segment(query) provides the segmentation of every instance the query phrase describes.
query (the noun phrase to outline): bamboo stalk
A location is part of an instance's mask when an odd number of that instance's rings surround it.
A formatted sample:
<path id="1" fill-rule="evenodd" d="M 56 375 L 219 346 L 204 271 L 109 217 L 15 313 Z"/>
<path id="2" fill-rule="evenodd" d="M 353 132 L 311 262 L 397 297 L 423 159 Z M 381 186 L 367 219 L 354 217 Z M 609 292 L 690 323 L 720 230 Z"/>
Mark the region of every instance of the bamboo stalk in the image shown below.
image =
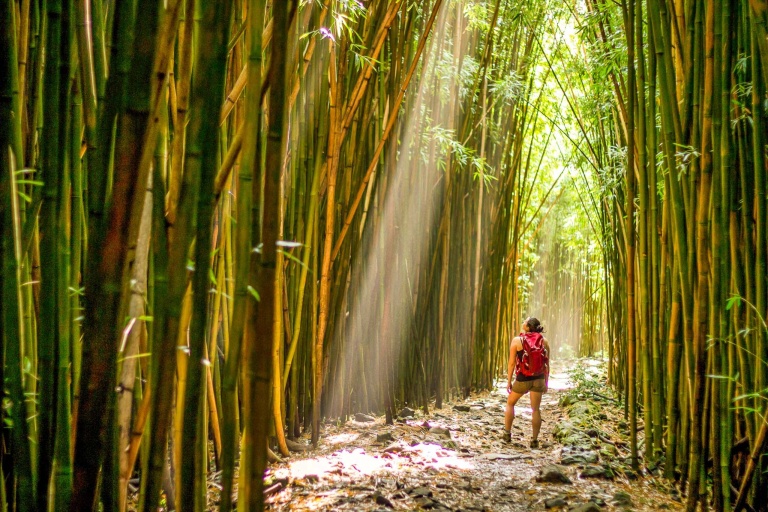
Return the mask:
<path id="1" fill-rule="evenodd" d="M 247 309 L 251 307 L 249 297 L 250 268 L 252 245 L 251 237 L 257 217 L 250 215 L 256 203 L 254 199 L 260 161 L 259 147 L 261 139 L 261 107 L 260 86 L 262 79 L 262 37 L 265 13 L 265 3 L 258 1 L 249 3 L 247 14 L 249 40 L 247 45 L 249 82 L 253 85 L 246 90 L 245 104 L 246 108 L 245 118 L 242 125 L 249 138 L 238 173 L 237 190 L 237 206 L 234 256 L 236 264 L 235 275 L 235 286 L 229 348 L 226 353 L 222 387 L 222 413 L 231 417 L 237 410 L 237 384 L 240 374 L 241 355 L 246 348 L 245 329 Z M 235 453 L 238 443 L 239 425 L 226 421 L 222 433 L 222 496 L 221 511 L 227 512 L 232 509 L 232 496 L 235 467 Z M 250 462 L 253 458 L 254 445 L 245 445 L 241 453 L 241 482 L 248 482 L 256 477 L 248 473 L 254 469 Z M 249 400 L 249 387 L 244 385 L 243 398 Z M 244 488 L 243 496 L 249 492 Z"/>
<path id="2" fill-rule="evenodd" d="M 220 99 L 224 94 L 226 63 L 232 2 L 223 0 L 199 5 L 201 21 L 199 38 L 196 47 L 196 58 L 190 106 L 191 110 L 188 141 L 185 151 L 185 174 L 190 173 L 193 186 L 189 191 L 194 197 L 193 215 L 197 218 L 194 251 L 194 271 L 192 275 L 193 309 L 189 333 L 189 362 L 187 368 L 187 383 L 183 396 L 183 414 L 181 447 L 180 484 L 176 489 L 180 497 L 179 506 L 182 510 L 202 510 L 206 492 L 205 475 L 207 464 L 207 437 L 200 432 L 199 423 L 206 422 L 205 406 L 206 384 L 204 379 L 210 365 L 205 348 L 206 344 L 207 321 L 212 242 L 212 226 L 215 202 L 213 190 L 216 167 L 216 152 L 209 149 L 218 147 L 219 132 L 216 122 Z"/>
<path id="3" fill-rule="evenodd" d="M 269 422 L 272 360 L 271 356 L 274 335 L 277 240 L 279 232 L 280 206 L 280 186 L 286 140 L 284 122 L 285 116 L 286 46 L 289 21 L 288 4 L 273 4 L 273 37 L 270 55 L 271 63 L 269 75 L 269 111 L 264 168 L 263 208 L 261 218 L 261 254 L 252 252 L 250 256 L 250 277 L 258 293 L 258 302 L 251 301 L 247 328 L 250 335 L 247 356 L 248 370 L 246 374 L 247 398 L 258 398 L 259 402 L 246 409 L 245 424 L 252 448 L 244 450 L 248 468 L 240 471 L 246 475 L 247 490 L 241 498 L 248 510 L 260 510 L 264 509 L 263 478 L 267 460 L 267 439 Z M 261 161 L 257 150 L 254 167 L 259 169 Z"/>
<path id="4" fill-rule="evenodd" d="M 10 401 L 9 416 L 15 427 L 10 431 L 10 450 L 14 459 L 13 475 L 16 479 L 15 490 L 19 512 L 35 510 L 35 477 L 29 440 L 29 426 L 26 420 L 24 389 L 22 374 L 22 347 L 25 339 L 20 282 L 21 240 L 18 198 L 16 180 L 16 161 L 11 130 L 3 129 L 0 133 L 0 198 L 2 204 L 0 211 L 1 246 L 3 255 L 0 277 L 0 296 L 2 300 L 2 314 L 0 318 L 0 342 L 5 352 L 5 364 L 2 370 L 3 378 L 8 384 L 8 394 Z M 13 5 L 7 2 L 0 5 L 0 47 L 4 53 L 0 61 L 0 122 L 5 126 L 13 126 L 13 76 L 17 69 L 13 65 L 14 42 Z"/>

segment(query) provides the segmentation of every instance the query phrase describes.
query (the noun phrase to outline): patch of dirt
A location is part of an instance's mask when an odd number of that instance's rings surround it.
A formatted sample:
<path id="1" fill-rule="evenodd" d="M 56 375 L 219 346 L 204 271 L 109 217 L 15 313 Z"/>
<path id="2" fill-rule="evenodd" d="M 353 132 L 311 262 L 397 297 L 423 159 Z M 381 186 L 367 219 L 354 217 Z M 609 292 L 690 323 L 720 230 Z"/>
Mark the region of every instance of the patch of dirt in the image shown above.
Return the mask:
<path id="1" fill-rule="evenodd" d="M 504 383 L 493 391 L 474 394 L 466 401 L 450 403 L 428 415 L 409 410 L 391 426 L 386 425 L 383 417 L 358 416 L 341 425 L 325 425 L 317 451 L 298 453 L 270 467 L 269 475 L 280 489 L 268 498 L 271 510 L 344 510 L 367 511 L 404 510 L 497 511 L 556 510 L 682 510 L 674 490 L 669 491 L 665 480 L 653 475 L 638 476 L 627 467 L 627 446 L 619 431 L 620 411 L 609 402 L 592 403 L 567 395 L 568 377 L 561 368 L 551 376 L 550 390 L 542 399 L 543 426 L 539 437 L 540 449 L 530 449 L 531 423 L 530 403 L 527 396 L 518 401 L 511 443 L 502 442 L 504 410 L 507 396 Z"/>

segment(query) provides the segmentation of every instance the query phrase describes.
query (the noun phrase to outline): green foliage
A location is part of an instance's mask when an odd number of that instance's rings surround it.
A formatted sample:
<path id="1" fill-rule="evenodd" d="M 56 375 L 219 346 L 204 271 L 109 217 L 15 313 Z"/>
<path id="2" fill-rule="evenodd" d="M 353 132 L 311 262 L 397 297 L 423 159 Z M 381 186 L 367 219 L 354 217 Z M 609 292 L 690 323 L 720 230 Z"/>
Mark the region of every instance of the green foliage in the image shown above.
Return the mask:
<path id="1" fill-rule="evenodd" d="M 605 361 L 592 359 L 578 359 L 568 372 L 569 378 L 573 386 L 564 393 L 572 401 L 585 399 L 594 400 L 617 401 L 610 388 L 606 386 L 607 378 L 607 365 Z"/>

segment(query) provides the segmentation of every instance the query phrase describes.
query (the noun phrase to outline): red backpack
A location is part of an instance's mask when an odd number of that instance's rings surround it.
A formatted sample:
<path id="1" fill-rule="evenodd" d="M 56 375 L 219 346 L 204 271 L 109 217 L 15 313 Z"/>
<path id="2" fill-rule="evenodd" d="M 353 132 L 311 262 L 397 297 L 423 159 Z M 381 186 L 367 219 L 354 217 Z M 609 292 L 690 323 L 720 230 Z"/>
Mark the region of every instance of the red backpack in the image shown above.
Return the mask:
<path id="1" fill-rule="evenodd" d="M 516 374 L 528 377 L 543 375 L 546 371 L 546 365 L 548 362 L 548 356 L 544 347 L 542 333 L 530 332 L 519 333 L 524 351 L 517 353 L 517 363 Z"/>

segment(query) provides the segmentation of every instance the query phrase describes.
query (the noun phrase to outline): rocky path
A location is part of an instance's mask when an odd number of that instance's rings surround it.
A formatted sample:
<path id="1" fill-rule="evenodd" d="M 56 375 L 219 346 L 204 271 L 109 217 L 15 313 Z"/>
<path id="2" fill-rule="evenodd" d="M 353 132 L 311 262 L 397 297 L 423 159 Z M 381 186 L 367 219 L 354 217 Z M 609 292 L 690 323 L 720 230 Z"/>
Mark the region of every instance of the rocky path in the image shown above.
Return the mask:
<path id="1" fill-rule="evenodd" d="M 504 388 L 474 395 L 465 401 L 449 404 L 427 415 L 405 408 L 393 426 L 386 426 L 383 418 L 360 415 L 343 425 L 325 426 L 319 450 L 293 456 L 271 467 L 272 494 L 269 499 L 271 510 L 355 510 L 372 511 L 425 509 L 460 511 L 576 510 L 580 512 L 606 510 L 681 510 L 675 490 L 668 490 L 664 481 L 653 474 L 636 475 L 626 464 L 628 455 L 620 412 L 609 400 L 596 403 L 570 389 L 568 368 L 564 367 L 553 375 L 542 405 L 543 423 L 540 449 L 529 449 L 531 413 L 527 396 L 520 400 L 511 443 L 504 443 L 501 436 L 506 393 Z"/>

